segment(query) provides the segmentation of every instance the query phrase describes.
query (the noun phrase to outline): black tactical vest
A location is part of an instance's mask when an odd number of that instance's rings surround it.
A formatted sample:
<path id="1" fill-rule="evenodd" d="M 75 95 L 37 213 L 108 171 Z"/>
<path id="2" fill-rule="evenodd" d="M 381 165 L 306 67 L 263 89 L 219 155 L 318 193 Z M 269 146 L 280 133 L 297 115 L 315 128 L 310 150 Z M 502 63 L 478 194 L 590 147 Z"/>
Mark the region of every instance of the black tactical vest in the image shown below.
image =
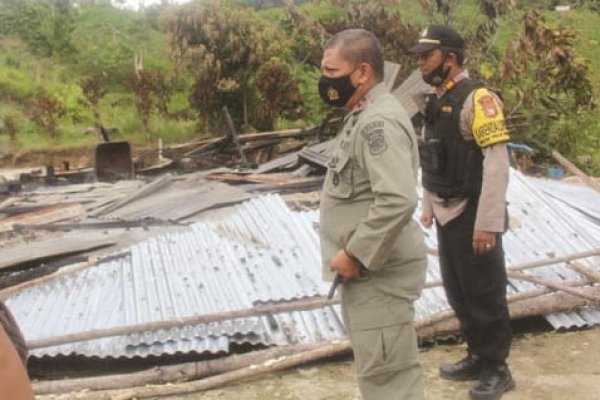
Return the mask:
<path id="1" fill-rule="evenodd" d="M 420 147 L 420 154 L 422 170 L 422 183 L 424 188 L 442 198 L 462 198 L 477 197 L 481 190 L 483 153 L 474 140 L 468 141 L 463 138 L 459 125 L 460 116 L 465 100 L 471 92 L 484 86 L 482 82 L 473 80 L 467 78 L 460 81 L 439 99 L 434 95 L 429 95 L 425 113 L 425 135 Z"/>

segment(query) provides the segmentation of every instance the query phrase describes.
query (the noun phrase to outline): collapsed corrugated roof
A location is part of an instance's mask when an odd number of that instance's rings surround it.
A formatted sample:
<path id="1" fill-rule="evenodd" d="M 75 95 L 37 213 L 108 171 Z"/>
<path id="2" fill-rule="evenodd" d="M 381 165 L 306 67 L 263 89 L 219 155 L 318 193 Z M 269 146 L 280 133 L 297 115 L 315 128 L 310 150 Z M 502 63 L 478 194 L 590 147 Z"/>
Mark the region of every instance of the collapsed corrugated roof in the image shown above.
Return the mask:
<path id="1" fill-rule="evenodd" d="M 573 233 L 569 237 L 595 247 L 600 247 L 600 194 L 588 186 L 565 183 L 560 181 L 530 177 L 522 177 L 528 183 L 545 194 L 544 199 L 556 216 L 560 216 L 573 229 Z M 568 312 L 554 313 L 545 316 L 548 322 L 556 329 L 562 328 L 591 326 L 600 323 L 600 307 L 590 306 Z M 596 268 L 596 270 L 600 270 L 600 257 L 589 260 Z M 562 271 L 557 272 L 562 275 Z"/>
<path id="2" fill-rule="evenodd" d="M 217 221 L 195 224 L 186 232 L 160 236 L 131 247 L 129 254 L 41 286 L 22 291 L 7 300 L 28 340 L 102 328 L 178 318 L 184 316 L 248 308 L 260 303 L 310 297 L 326 293 L 327 284 L 320 280 L 318 269 L 314 268 L 319 263 L 318 240 L 313 224 L 314 214 L 292 213 L 278 196 L 267 196 L 241 205 L 227 218 Z M 113 337 L 35 350 L 31 355 L 36 356 L 77 353 L 86 356 L 123 357 L 171 354 L 178 352 L 227 352 L 233 342 L 267 345 L 311 342 L 340 337 L 343 333 L 337 314 L 329 307 L 321 310 L 281 314 L 271 317 L 258 317 L 151 332 L 123 337 Z"/>
<path id="3" fill-rule="evenodd" d="M 588 186 L 570 183 L 565 183 L 561 181 L 529 177 L 528 181 L 543 192 L 554 199 L 558 200 L 557 204 L 563 205 L 565 210 L 574 210 L 569 214 L 574 215 L 578 214 L 600 224 L 600 204 L 598 192 Z"/>
<path id="4" fill-rule="evenodd" d="M 315 225 L 318 219 L 317 211 L 299 213 L 291 211 L 277 195 L 267 195 L 238 205 L 230 211 L 193 225 L 189 230 L 156 237 L 132 246 L 126 255 L 38 286 L 25 289 L 9 298 L 8 302 L 28 340 L 47 338 L 97 329 L 115 327 L 251 308 L 263 303 L 267 304 L 326 295 L 328 284 L 321 281 L 319 246 Z M 274 345 L 315 342 L 345 336 L 337 305 L 314 310 L 282 313 L 267 317 L 248 317 L 227 321 L 150 331 L 137 334 L 109 337 L 36 349 L 31 353 L 35 357 L 74 353 L 90 357 L 129 357 L 194 352 L 228 352 L 233 343 L 248 343 L 258 345 Z M 595 225 L 590 221 L 574 224 L 520 173 L 512 171 L 509 191 L 511 227 L 504 240 L 508 265 L 571 254 L 599 247 L 598 238 L 583 233 Z M 556 328 L 600 324 L 600 314 L 595 307 L 576 312 L 552 314 L 546 317 Z M 422 319 L 448 308 L 442 287 L 427 287 L 416 305 L 416 318 Z M 559 283 L 578 279 L 578 274 L 561 263 L 533 270 L 536 275 Z M 440 281 L 437 257 L 429 254 L 428 282 Z M 525 292 L 538 286 L 511 278 L 509 292 Z M 436 244 L 434 231 L 427 231 L 427 245 L 433 249 Z"/>
<path id="5" fill-rule="evenodd" d="M 164 175 L 149 183 L 140 180 L 120 181 L 113 184 L 103 183 L 93 183 L 40 187 L 35 190 L 22 192 L 5 202 L 0 217 L 0 233 L 4 237 L 0 249 L 0 273 L 5 269 L 27 269 L 26 273 L 13 277 L 3 273 L 0 287 L 8 286 L 48 272 L 43 268 L 37 269 L 48 261 L 57 261 L 69 255 L 86 253 L 81 257 L 111 253 L 156 234 L 158 230 L 164 232 L 176 229 L 195 219 L 199 213 L 214 208 L 236 203 L 253 196 L 238 187 L 205 180 L 203 172 L 181 176 Z M 111 249 L 91 251 L 115 245 Z"/>
<path id="6" fill-rule="evenodd" d="M 238 188 L 218 182 L 204 180 L 201 174 L 192 174 L 181 176 L 174 176 L 166 174 L 145 186 L 96 213 L 95 216 L 106 219 L 135 220 L 147 218 L 159 220 L 181 221 L 193 217 L 199 213 L 213 207 L 236 203 L 248 199 L 251 195 Z"/>

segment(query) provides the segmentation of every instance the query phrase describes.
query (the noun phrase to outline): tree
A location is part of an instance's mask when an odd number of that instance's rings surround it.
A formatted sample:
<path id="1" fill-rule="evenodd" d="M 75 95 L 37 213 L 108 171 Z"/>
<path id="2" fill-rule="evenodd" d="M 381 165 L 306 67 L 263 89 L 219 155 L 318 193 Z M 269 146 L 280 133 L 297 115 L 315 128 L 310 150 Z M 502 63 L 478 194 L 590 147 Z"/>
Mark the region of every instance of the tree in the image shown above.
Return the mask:
<path id="1" fill-rule="evenodd" d="M 130 76 L 135 55 L 143 54 L 145 67 L 152 69 L 168 70 L 171 66 L 168 57 L 168 43 L 165 33 L 153 28 L 147 21 L 146 17 L 140 13 L 135 13 L 129 10 L 121 10 L 106 4 L 101 3 L 93 7 L 85 7 L 79 10 L 76 20 L 77 24 L 72 35 L 72 42 L 78 56 L 70 59 L 74 73 L 78 75 L 91 76 L 101 74 L 105 76 L 106 80 L 105 84 L 113 91 L 118 89 Z"/>
<path id="2" fill-rule="evenodd" d="M 493 59 L 496 54 L 492 52 L 500 25 L 498 21 L 501 17 L 510 13 L 515 10 L 515 5 L 514 0 L 478 0 L 480 10 L 485 19 L 479 22 L 473 32 L 464 34 L 468 53 L 467 66 L 477 72 L 483 66 L 481 65 L 499 61 L 499 57 Z"/>
<path id="3" fill-rule="evenodd" d="M 63 116 L 64 116 L 66 111 L 63 102 L 55 97 L 41 94 L 36 96 L 30 101 L 29 110 L 29 115 L 30 119 L 43 129 L 44 129 L 49 136 L 54 139 L 58 136 L 57 125 L 58 127 L 58 119 Z"/>
<path id="4" fill-rule="evenodd" d="M 280 51 L 281 45 L 273 26 L 268 24 L 257 15 L 249 10 L 224 6 L 217 2 L 206 4 L 192 3 L 180 8 L 166 20 L 166 27 L 171 39 L 172 53 L 177 63 L 193 74 L 195 81 L 190 98 L 190 103 L 204 119 L 205 129 L 218 127 L 221 119 L 221 107 L 227 104 L 234 118 L 248 124 L 249 120 L 248 112 L 249 106 L 248 101 L 253 98 L 255 90 L 252 80 L 260 66 Z"/>
<path id="5" fill-rule="evenodd" d="M 292 75 L 288 66 L 284 64 L 281 60 L 274 58 L 262 66 L 259 71 L 256 80 L 256 86 L 260 94 L 260 104 L 258 112 L 259 117 L 264 121 L 264 128 L 268 130 L 275 130 L 275 122 L 277 118 L 297 119 L 303 116 L 303 103 L 296 79 Z"/>
<path id="6" fill-rule="evenodd" d="M 54 55 L 64 55 L 74 51 L 69 38 L 74 26 L 71 4 L 69 0 L 47 0 L 43 1 L 25 0 L 2 0 L 0 10 L 0 33 L 19 37 L 35 55 L 47 57 Z"/>
<path id="7" fill-rule="evenodd" d="M 562 26 L 552 27 L 546 24 L 542 15 L 535 11 L 529 11 L 524 18 L 523 29 L 517 41 L 509 46 L 499 67 L 499 78 L 496 84 L 500 87 L 512 109 L 513 127 L 523 135 L 524 139 L 541 147 L 550 144 L 566 155 L 571 155 L 576 147 L 579 136 L 578 129 L 570 129 L 559 122 L 563 120 L 572 119 L 590 112 L 597 105 L 593 92 L 589 62 L 577 55 L 573 47 L 577 35 L 574 30 Z"/>
<path id="8" fill-rule="evenodd" d="M 284 17 L 281 22 L 282 27 L 290 39 L 288 43 L 293 57 L 302 63 L 306 63 L 310 66 L 320 68 L 322 52 L 322 47 L 325 42 L 331 35 L 321 23 L 312 19 L 306 15 L 295 5 L 293 1 L 287 0 L 284 9 Z"/>
<path id="9" fill-rule="evenodd" d="M 151 139 L 151 131 L 149 123 L 150 117 L 156 109 L 166 110 L 166 106 L 170 93 L 169 86 L 163 73 L 157 70 L 152 70 L 138 69 L 131 74 L 129 78 L 124 84 L 134 92 L 134 103 L 137 111 L 141 119 L 143 127 L 146 133 L 146 137 L 148 141 Z"/>
<path id="10" fill-rule="evenodd" d="M 581 5 L 588 8 L 589 9 L 600 13 L 600 0 L 581 0 L 578 2 L 582 4 Z"/>
<path id="11" fill-rule="evenodd" d="M 106 84 L 106 75 L 101 73 L 96 73 L 81 80 L 80 85 L 84 97 L 92 108 L 96 125 L 97 124 L 101 124 L 101 120 L 98 106 L 100 101 L 106 94 L 108 90 Z"/>
<path id="12" fill-rule="evenodd" d="M 10 142 L 13 143 L 15 142 L 17 131 L 17 125 L 15 120 L 15 116 L 10 114 L 2 117 L 3 128 L 5 128 L 3 130 L 9 137 Z"/>
<path id="13" fill-rule="evenodd" d="M 341 18 L 331 22 L 322 22 L 329 33 L 335 33 L 345 29 L 354 28 L 363 28 L 373 33 L 380 41 L 383 47 L 386 60 L 397 62 L 400 66 L 399 80 L 406 77 L 415 69 L 414 58 L 407 50 L 415 44 L 421 31 L 420 26 L 405 22 L 399 12 L 391 10 L 382 2 L 361 1 L 349 4 L 346 14 Z"/>

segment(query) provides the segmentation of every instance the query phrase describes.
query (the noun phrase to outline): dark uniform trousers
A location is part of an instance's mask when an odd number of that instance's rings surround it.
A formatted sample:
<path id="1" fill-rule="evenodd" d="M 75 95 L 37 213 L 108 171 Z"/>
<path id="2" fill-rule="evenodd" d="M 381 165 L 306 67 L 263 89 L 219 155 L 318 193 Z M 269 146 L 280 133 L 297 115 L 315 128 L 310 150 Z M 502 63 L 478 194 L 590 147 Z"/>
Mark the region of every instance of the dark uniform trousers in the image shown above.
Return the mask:
<path id="1" fill-rule="evenodd" d="M 512 338 L 512 334 L 506 296 L 507 279 L 501 233 L 497 235 L 496 248 L 481 255 L 475 255 L 472 246 L 474 227 L 477 210 L 477 201 L 470 200 L 464 212 L 444 226 L 437 225 L 437 231 L 441 272 L 448 301 L 455 312 L 460 323 L 461 331 L 467 342 L 471 354 L 477 355 L 492 363 L 503 363 L 508 356 Z"/>

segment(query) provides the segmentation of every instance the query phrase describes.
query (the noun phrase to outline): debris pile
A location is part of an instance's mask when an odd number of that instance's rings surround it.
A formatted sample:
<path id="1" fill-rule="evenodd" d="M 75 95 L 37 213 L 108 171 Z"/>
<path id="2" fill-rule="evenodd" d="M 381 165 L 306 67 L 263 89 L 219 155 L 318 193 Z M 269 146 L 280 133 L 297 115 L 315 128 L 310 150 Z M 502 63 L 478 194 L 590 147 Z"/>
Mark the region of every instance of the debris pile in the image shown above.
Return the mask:
<path id="1" fill-rule="evenodd" d="M 327 160 L 332 149 L 325 125 L 312 128 L 229 136 L 195 142 L 164 150 L 164 159 L 157 168 L 137 170 L 135 179 L 73 184 L 61 179 L 33 188 L 27 183 L 20 192 L 9 191 L 0 205 L 0 298 L 9 306 L 22 330 L 30 350 L 29 366 L 39 395 L 82 391 L 78 398 L 111 398 L 114 389 L 129 388 L 120 398 L 140 398 L 203 390 L 256 374 L 350 352 L 337 299 L 326 299 L 330 283 L 322 281 L 318 231 L 318 199 Z M 504 237 L 509 283 L 509 305 L 512 319 L 541 315 L 556 329 L 600 324 L 600 194 L 594 188 L 532 178 L 512 168 L 508 193 L 510 228 Z M 429 249 L 427 286 L 415 306 L 419 339 L 429 341 L 456 334 L 459 327 L 446 301 L 440 278 L 435 230 L 424 230 Z M 82 364 L 91 365 L 86 377 L 71 372 Z M 190 168 L 193 172 L 177 174 L 173 164 Z M 168 382 L 181 382 L 165 386 L 149 386 Z M 4 182 L 20 181 L 10 176 Z M 110 376 L 99 371 L 113 370 Z"/>

